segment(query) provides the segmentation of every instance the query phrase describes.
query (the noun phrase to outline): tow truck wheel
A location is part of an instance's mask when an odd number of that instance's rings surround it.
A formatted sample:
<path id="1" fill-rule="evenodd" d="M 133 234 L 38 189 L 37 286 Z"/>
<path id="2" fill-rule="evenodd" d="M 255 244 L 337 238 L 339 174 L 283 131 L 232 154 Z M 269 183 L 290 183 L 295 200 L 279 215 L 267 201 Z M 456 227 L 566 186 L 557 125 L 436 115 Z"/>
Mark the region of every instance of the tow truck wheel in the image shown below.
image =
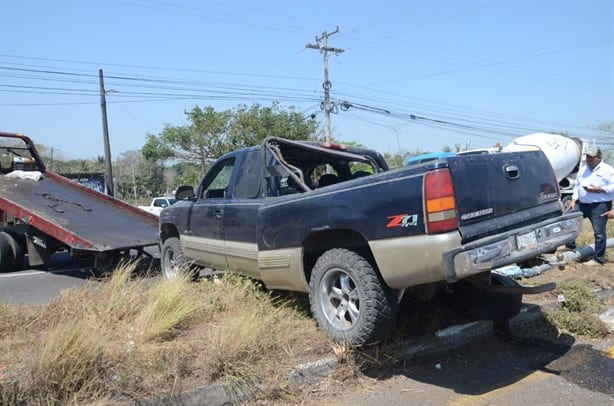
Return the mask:
<path id="1" fill-rule="evenodd" d="M 25 254 L 24 253 L 25 239 L 23 236 L 12 230 L 8 230 L 6 231 L 0 232 L 0 234 L 10 247 L 13 255 L 12 270 L 19 270 L 23 265 L 24 258 Z"/>
<path id="2" fill-rule="evenodd" d="M 0 232 L 0 272 L 3 273 L 10 272 L 13 270 L 13 266 L 15 258 L 12 248 L 7 238 L 7 237 L 12 238 L 5 232 Z"/>
<path id="3" fill-rule="evenodd" d="M 198 278 L 199 271 L 190 266 L 190 265 L 185 259 L 180 241 L 177 237 L 171 237 L 164 241 L 162 249 L 162 261 L 161 266 L 162 272 L 167 279 L 171 280 L 182 274 L 188 273 L 193 281 Z"/>
<path id="4" fill-rule="evenodd" d="M 310 291 L 309 295 L 312 313 L 317 323 L 335 342 L 358 346 L 375 342 L 386 338 L 394 326 L 398 302 L 396 292 L 387 286 L 369 261 L 355 252 L 345 249 L 331 249 L 320 256 L 315 265 L 310 280 Z"/>

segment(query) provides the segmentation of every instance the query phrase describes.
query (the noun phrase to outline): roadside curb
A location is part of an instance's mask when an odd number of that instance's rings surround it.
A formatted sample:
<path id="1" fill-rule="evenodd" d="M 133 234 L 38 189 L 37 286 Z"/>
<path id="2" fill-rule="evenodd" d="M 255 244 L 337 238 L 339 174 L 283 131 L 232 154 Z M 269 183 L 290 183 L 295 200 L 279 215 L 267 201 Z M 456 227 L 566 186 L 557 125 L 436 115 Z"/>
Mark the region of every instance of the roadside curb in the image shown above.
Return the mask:
<path id="1" fill-rule="evenodd" d="M 475 321 L 442 329 L 429 336 L 400 342 L 395 344 L 392 348 L 399 353 L 402 358 L 409 359 L 419 356 L 437 353 L 460 347 L 473 340 L 493 335 L 496 330 L 493 321 Z M 163 406 L 172 405 L 193 406 L 205 404 L 211 406 L 225 406 L 245 402 L 254 396 L 246 385 L 226 385 L 216 384 L 208 387 L 178 394 L 175 396 L 145 400 L 136 404 L 146 406 Z M 339 363 L 336 357 L 331 356 L 312 362 L 301 364 L 293 368 L 286 374 L 287 384 L 291 387 L 307 384 L 313 384 L 323 380 L 331 375 Z M 540 306 L 532 304 L 523 304 L 520 313 L 509 321 L 510 328 L 538 320 L 542 315 Z"/>
<path id="2" fill-rule="evenodd" d="M 494 335 L 496 330 L 495 325 L 492 321 L 475 321 L 467 323 L 452 326 L 436 331 L 433 336 L 401 342 L 395 345 L 395 348 L 402 354 L 404 359 L 409 359 L 420 356 L 443 352 L 452 349 L 458 348 L 473 340 L 489 336 Z M 509 327 L 512 328 L 535 321 L 541 318 L 542 314 L 540 306 L 532 304 L 523 304 L 519 314 L 509 320 Z"/>

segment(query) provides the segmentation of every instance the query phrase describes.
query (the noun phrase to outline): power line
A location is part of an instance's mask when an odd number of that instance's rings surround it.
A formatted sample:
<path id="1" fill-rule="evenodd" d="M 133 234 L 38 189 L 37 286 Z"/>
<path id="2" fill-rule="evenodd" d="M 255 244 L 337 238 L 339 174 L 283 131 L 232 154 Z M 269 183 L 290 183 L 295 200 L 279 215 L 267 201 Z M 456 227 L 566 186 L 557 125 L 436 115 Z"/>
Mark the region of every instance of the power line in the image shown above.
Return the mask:
<path id="1" fill-rule="evenodd" d="M 356 86 L 351 87 L 380 93 L 382 97 L 365 96 L 349 93 L 338 92 L 340 96 L 347 98 L 355 109 L 370 113 L 378 111 L 391 118 L 447 130 L 480 132 L 485 137 L 493 133 L 513 135 L 544 130 L 542 125 L 529 125 L 527 121 L 540 122 L 533 119 L 519 118 L 502 120 L 503 115 L 454 105 Z M 134 103 L 185 100 L 248 100 L 259 99 L 313 104 L 322 100 L 311 92 L 294 88 L 261 86 L 194 80 L 182 78 L 144 76 L 124 73 L 105 75 L 107 86 L 120 89 L 108 103 Z M 73 88 L 68 87 L 38 86 L 15 84 L 2 84 L 0 87 L 4 93 L 34 93 L 46 95 L 89 97 L 96 92 L 94 87 L 83 88 L 83 85 L 95 85 L 94 75 L 85 71 L 68 68 L 46 67 L 40 69 L 0 65 L 0 76 L 9 77 L 19 80 L 70 83 L 77 85 Z M 3 103 L 2 106 L 24 106 L 88 104 L 74 102 L 72 103 Z M 337 107 L 343 106 L 344 100 L 329 100 L 331 108 L 329 112 L 338 113 Z M 418 104 L 392 100 L 389 96 L 422 101 Z M 557 123 L 548 123 L 563 128 L 577 128 L 584 132 L 586 128 Z M 372 103 L 378 101 L 389 108 L 374 107 Z M 413 107 L 414 112 L 403 111 Z M 362 99 L 371 103 L 361 103 Z M 411 115 L 418 118 L 412 120 Z M 422 113 L 415 112 L 422 109 Z"/>

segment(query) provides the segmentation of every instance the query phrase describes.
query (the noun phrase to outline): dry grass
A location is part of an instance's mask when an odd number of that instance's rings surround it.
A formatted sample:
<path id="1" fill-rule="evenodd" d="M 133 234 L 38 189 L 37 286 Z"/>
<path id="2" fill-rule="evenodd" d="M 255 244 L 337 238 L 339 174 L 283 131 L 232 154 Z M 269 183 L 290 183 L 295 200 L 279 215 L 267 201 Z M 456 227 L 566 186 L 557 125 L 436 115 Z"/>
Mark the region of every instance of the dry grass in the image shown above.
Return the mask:
<path id="1" fill-rule="evenodd" d="M 193 283 L 180 278 L 170 282 L 161 278 L 133 278 L 134 264 L 124 264 L 117 269 L 109 281 L 103 284 L 91 282 L 78 289 L 67 291 L 47 306 L 18 308 L 0 303 L 0 404 L 54 404 L 113 403 L 120 399 L 136 399 L 173 394 L 186 389 L 204 386 L 215 381 L 263 381 L 276 377 L 285 358 L 294 357 L 304 348 L 326 347 L 327 340 L 315 328 L 312 320 L 280 299 L 275 299 L 252 281 L 232 275 L 220 280 Z"/>

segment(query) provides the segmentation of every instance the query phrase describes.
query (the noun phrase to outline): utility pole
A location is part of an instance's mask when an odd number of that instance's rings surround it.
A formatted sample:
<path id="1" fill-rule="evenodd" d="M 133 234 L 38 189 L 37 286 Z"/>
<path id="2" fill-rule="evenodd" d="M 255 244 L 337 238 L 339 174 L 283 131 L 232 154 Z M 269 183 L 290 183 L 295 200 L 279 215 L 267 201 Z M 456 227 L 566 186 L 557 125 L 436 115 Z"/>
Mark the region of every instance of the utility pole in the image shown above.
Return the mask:
<path id="1" fill-rule="evenodd" d="M 108 128 L 106 102 L 106 94 L 104 86 L 103 70 L 99 69 L 100 94 L 101 102 L 103 134 L 105 157 L 105 193 L 110 196 L 114 196 L 114 188 L 112 170 L 111 157 Z"/>
<path id="2" fill-rule="evenodd" d="M 327 43 L 328 37 L 339 32 L 339 25 L 332 33 L 323 32 L 321 37 L 315 37 L 315 43 L 306 45 L 306 48 L 319 50 L 324 56 L 324 81 L 322 85 L 324 90 L 325 98 L 324 104 L 325 120 L 325 130 L 326 142 L 330 143 L 331 139 L 331 131 L 330 114 L 333 109 L 333 106 L 330 101 L 330 89 L 332 86 L 328 76 L 328 52 L 332 52 L 336 54 L 339 54 L 345 51 L 344 49 L 329 47 Z"/>

